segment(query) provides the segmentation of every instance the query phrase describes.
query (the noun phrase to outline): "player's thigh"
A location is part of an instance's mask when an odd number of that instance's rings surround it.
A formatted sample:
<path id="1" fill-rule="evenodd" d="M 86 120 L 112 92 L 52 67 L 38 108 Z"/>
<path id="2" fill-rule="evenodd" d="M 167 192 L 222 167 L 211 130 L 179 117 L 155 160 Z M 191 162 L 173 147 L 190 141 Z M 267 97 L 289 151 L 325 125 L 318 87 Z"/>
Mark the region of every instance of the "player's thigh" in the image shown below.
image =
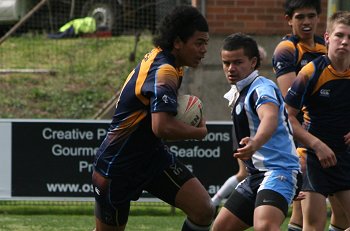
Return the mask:
<path id="1" fill-rule="evenodd" d="M 170 165 L 166 168 L 160 173 L 156 176 L 145 186 L 145 190 L 149 192 L 153 195 L 162 200 L 170 204 L 171 205 L 176 206 L 176 198 L 178 193 L 185 183 L 190 180 L 195 178 L 193 174 L 190 172 L 186 166 L 177 160 L 176 159 L 175 163 Z"/>
<path id="2" fill-rule="evenodd" d="M 229 197 L 225 203 L 223 207 L 231 213 L 244 224 L 248 227 L 254 226 L 253 225 L 253 218 L 255 206 L 256 192 L 255 187 L 251 187 L 251 182 L 252 181 L 248 178 L 239 184 L 237 187 Z M 257 181 L 260 182 L 261 178 Z M 221 212 L 221 210 L 220 209 L 219 216 Z M 253 185 L 255 182 L 252 183 Z"/>
<path id="3" fill-rule="evenodd" d="M 239 218 L 229 210 L 227 208 L 223 207 L 220 211 L 214 222 L 212 226 L 212 231 L 238 231 L 247 229 L 249 226 L 245 223 Z"/>
<path id="4" fill-rule="evenodd" d="M 118 186 L 114 183 L 113 179 L 109 179 L 105 178 L 100 174 L 94 170 L 93 174 L 92 181 L 94 189 L 95 205 L 95 209 L 94 213 L 95 213 L 97 229 L 99 230 L 99 227 L 122 227 L 126 225 L 128 218 L 130 207 L 130 202 L 128 201 L 121 203 L 116 203 L 113 197 L 115 193 L 114 189 Z"/>
<path id="5" fill-rule="evenodd" d="M 278 230 L 280 226 L 281 226 L 285 218 L 285 216 L 282 210 L 274 206 L 270 205 L 263 205 L 255 208 L 254 213 L 254 230 Z"/>
<path id="6" fill-rule="evenodd" d="M 301 202 L 299 201 L 293 201 L 292 206 L 292 210 L 291 217 L 289 223 L 298 224 L 296 225 L 302 226 L 303 217 L 302 215 Z"/>
<path id="7" fill-rule="evenodd" d="M 331 207 L 331 215 L 330 224 L 340 228 L 345 229 L 348 227 L 349 227 L 350 223 L 347 218 L 344 210 L 342 206 L 335 196 L 333 195 L 331 196 L 329 196 L 328 199 L 330 203 Z"/>
<path id="8" fill-rule="evenodd" d="M 192 221 L 198 224 L 209 224 L 214 214 L 214 207 L 212 204 L 209 194 L 197 178 L 189 171 L 185 165 L 176 160 L 175 164 L 171 165 L 149 183 L 144 189 L 155 196 L 172 205 L 181 209 L 190 217 Z"/>
<path id="9" fill-rule="evenodd" d="M 256 198 L 254 214 L 254 230 L 276 230 L 280 227 L 284 220 L 287 215 L 288 209 L 288 203 L 284 195 L 283 195 L 278 192 L 268 189 L 259 190 Z M 281 188 L 278 185 L 277 188 Z M 287 190 L 283 190 L 284 192 Z"/>
<path id="10" fill-rule="evenodd" d="M 349 222 L 350 224 L 350 190 L 343 190 L 345 191 L 340 191 L 335 193 L 334 196 L 335 198 L 338 202 L 338 210 L 340 205 L 342 209 L 346 215 L 346 216 L 348 219 L 348 225 L 350 225 Z"/>
<path id="11" fill-rule="evenodd" d="M 317 225 L 323 228 L 326 222 L 327 217 L 327 213 L 326 198 L 322 194 L 314 192 L 304 192 L 305 194 L 305 198 L 301 202 L 303 214 L 304 227 L 306 227 L 311 224 L 312 225 Z"/>
<path id="12" fill-rule="evenodd" d="M 204 213 L 207 211 L 207 216 L 213 216 L 214 211 L 214 207 L 212 204 L 211 199 L 208 193 L 200 182 L 197 178 L 193 178 L 189 180 L 181 187 L 176 196 L 176 207 L 181 208 L 186 214 L 194 216 L 197 214 Z"/>

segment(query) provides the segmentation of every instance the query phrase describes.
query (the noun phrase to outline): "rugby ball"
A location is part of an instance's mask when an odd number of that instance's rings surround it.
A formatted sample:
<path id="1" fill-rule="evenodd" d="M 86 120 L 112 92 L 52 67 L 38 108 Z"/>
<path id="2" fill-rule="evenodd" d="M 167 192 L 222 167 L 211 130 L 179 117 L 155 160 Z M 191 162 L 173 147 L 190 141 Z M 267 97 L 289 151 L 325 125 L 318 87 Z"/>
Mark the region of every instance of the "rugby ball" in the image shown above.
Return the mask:
<path id="1" fill-rule="evenodd" d="M 201 101 L 197 96 L 191 95 L 179 95 L 177 99 L 177 113 L 176 118 L 181 121 L 187 124 L 194 126 L 198 126 L 202 118 L 202 113 L 203 105 Z"/>

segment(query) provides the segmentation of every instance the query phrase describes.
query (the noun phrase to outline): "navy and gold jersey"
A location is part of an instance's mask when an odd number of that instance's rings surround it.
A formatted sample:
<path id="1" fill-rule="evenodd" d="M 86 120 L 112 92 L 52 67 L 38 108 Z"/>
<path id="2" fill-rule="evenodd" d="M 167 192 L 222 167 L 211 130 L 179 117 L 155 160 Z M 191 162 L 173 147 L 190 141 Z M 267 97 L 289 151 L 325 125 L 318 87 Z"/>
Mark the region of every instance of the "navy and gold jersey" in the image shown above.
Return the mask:
<path id="1" fill-rule="evenodd" d="M 294 35 L 286 35 L 283 39 L 277 46 L 274 52 L 272 59 L 273 69 L 277 78 L 282 75 L 292 72 L 298 73 L 301 69 L 301 68 L 314 59 L 326 53 L 326 49 L 324 39 L 318 36 L 314 36 L 315 45 L 314 47 L 310 47 L 300 41 L 299 38 Z"/>
<path id="2" fill-rule="evenodd" d="M 155 171 L 169 163 L 171 157 L 166 155 L 161 151 L 164 147 L 161 139 L 155 136 L 152 130 L 151 117 L 151 113 L 156 112 L 168 112 L 176 114 L 177 110 L 177 93 L 181 83 L 183 74 L 182 69 L 175 67 L 175 57 L 168 52 L 164 51 L 159 48 L 154 48 L 151 52 L 145 55 L 143 59 L 134 70 L 130 73 L 125 82 L 121 91 L 116 107 L 115 112 L 106 137 L 96 154 L 94 164 L 95 170 L 108 177 L 124 174 L 128 172 L 135 172 L 147 175 L 147 171 Z"/>
<path id="3" fill-rule="evenodd" d="M 347 148 L 343 138 L 350 130 L 350 71 L 343 73 L 339 73 L 331 66 L 330 61 L 327 56 L 321 56 L 308 64 L 300 71 L 296 79 L 287 94 L 285 99 L 286 103 L 295 108 L 300 109 L 304 106 L 304 125 L 307 130 L 325 143 L 336 153 L 344 153 Z"/>

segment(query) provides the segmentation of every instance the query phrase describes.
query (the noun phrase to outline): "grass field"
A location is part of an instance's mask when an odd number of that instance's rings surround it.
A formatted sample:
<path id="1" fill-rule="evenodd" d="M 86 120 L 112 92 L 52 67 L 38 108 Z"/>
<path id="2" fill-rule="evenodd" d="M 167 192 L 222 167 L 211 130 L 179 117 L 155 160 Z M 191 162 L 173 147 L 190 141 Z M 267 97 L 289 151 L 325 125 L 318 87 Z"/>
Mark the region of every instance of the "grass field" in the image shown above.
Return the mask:
<path id="1" fill-rule="evenodd" d="M 11 37 L 1 44 L 0 49 L 0 101 L 0 118 L 24 118 L 91 119 L 96 112 L 117 92 L 128 74 L 135 65 L 152 46 L 151 37 L 147 35 L 142 35 L 138 44 L 135 61 L 129 61 L 129 57 L 134 48 L 134 36 L 122 36 L 99 39 L 93 38 L 86 38 L 51 40 L 42 35 L 31 36 L 24 35 L 20 37 Z M 41 74 L 30 72 L 16 72 L 22 70 L 49 70 L 49 73 Z M 14 72 L 5 72 L 9 70 L 16 71 Z"/>
<path id="2" fill-rule="evenodd" d="M 94 217 L 89 215 L 12 215 L 0 214 L 0 230 L 3 231 L 71 231 L 86 231 L 93 230 L 94 224 Z M 143 230 L 156 231 L 179 231 L 185 218 L 185 215 L 178 215 L 160 216 L 154 215 L 150 216 L 144 215 L 131 215 L 127 225 L 126 231 L 139 231 Z M 281 230 L 287 230 L 287 225 L 289 220 L 289 216 L 284 222 Z M 253 231 L 252 227 L 249 231 Z"/>
<path id="3" fill-rule="evenodd" d="M 94 217 L 87 215 L 12 215 L 0 214 L 0 230 L 3 231 L 75 231 L 84 231 L 93 230 L 94 224 Z M 126 230 L 131 231 L 149 230 L 150 231 L 178 231 L 180 230 L 185 217 L 184 215 L 155 216 L 149 216 L 145 215 L 139 216 L 134 215 L 129 217 L 129 221 Z M 287 219 L 282 229 L 282 230 L 286 230 L 286 225 L 288 221 Z"/>
<path id="4" fill-rule="evenodd" d="M 44 205 L 22 205 L 21 203 L 7 204 L 0 201 L 0 231 L 86 231 L 91 231 L 94 227 L 93 202 L 72 205 L 68 204 L 52 205 L 49 202 Z M 179 231 L 186 216 L 178 209 L 174 210 L 169 206 L 163 203 L 154 204 L 150 203 L 137 203 L 132 203 L 128 224 L 126 230 L 129 231 L 139 231 L 143 230 L 156 231 Z M 287 225 L 289 220 L 289 216 L 282 225 L 282 230 L 287 230 Z M 252 227 L 249 231 L 253 231 Z"/>

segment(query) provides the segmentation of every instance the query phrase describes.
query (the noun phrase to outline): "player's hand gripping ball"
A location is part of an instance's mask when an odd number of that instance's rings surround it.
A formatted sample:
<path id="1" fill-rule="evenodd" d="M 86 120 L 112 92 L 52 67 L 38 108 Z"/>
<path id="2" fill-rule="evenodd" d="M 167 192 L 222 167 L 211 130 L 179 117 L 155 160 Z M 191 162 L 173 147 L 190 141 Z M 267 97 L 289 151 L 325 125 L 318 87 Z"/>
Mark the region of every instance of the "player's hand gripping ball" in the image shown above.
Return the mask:
<path id="1" fill-rule="evenodd" d="M 198 126 L 202 118 L 202 113 L 203 105 L 201 101 L 197 96 L 191 95 L 179 95 L 177 101 L 178 104 L 177 109 L 178 114 L 177 112 L 176 118 L 181 121 L 187 124 L 194 126 Z"/>

